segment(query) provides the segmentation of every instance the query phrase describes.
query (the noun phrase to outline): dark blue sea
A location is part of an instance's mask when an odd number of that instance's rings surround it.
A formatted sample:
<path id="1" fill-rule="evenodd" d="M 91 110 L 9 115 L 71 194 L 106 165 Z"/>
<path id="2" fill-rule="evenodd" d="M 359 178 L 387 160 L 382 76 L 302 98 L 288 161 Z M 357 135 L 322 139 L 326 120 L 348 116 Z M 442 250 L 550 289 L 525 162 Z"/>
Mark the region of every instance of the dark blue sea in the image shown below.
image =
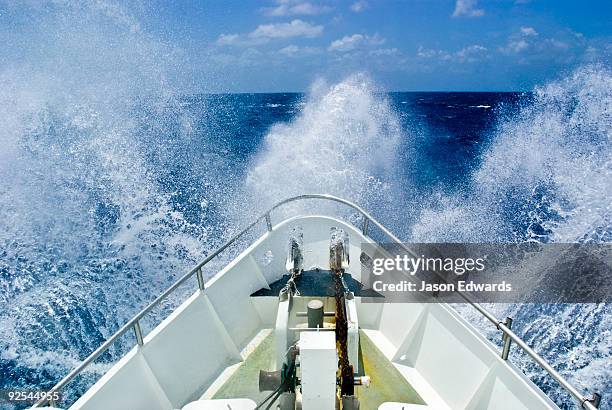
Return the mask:
<path id="1" fill-rule="evenodd" d="M 611 72 L 592 66 L 527 93 L 382 93 L 369 78 L 358 74 L 338 83 L 316 85 L 309 93 L 188 95 L 184 94 L 126 95 L 108 100 L 79 95 L 63 98 L 33 98 L 24 105 L 2 94 L 0 114 L 3 125 L 0 156 L 0 388 L 49 388 L 164 289 L 253 218 L 280 199 L 303 193 L 329 193 L 354 201 L 370 211 L 403 240 L 421 242 L 609 242 L 612 238 L 610 199 L 612 191 Z M 604 393 L 603 408 L 612 409 L 612 310 L 608 304 L 576 305 L 490 305 L 497 317 L 514 316 L 514 329 L 581 391 Z M 129 334 L 65 390 L 67 401 L 73 401 L 135 343 Z M 549 377 L 514 347 L 510 358 L 562 408 L 574 408 L 575 402 Z M 177 295 L 148 318 L 143 330 L 148 331 L 197 286 L 189 282 Z M 501 335 L 466 306 L 456 308 L 499 347 Z M 205 274 L 209 276 L 240 250 L 238 245 Z M 310 213 L 319 210 L 313 203 L 293 210 Z M 341 208 L 325 210 L 342 214 Z"/>

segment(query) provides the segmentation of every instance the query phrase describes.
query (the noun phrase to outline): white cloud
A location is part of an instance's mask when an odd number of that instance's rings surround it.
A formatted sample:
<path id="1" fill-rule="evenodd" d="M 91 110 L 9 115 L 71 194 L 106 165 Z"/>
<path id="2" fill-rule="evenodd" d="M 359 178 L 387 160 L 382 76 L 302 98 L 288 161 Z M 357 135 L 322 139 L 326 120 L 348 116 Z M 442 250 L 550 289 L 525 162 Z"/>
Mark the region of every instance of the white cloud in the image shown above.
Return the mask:
<path id="1" fill-rule="evenodd" d="M 221 34 L 216 41 L 216 44 L 222 46 L 229 45 L 233 45 L 237 44 L 240 40 L 240 36 L 237 34 Z"/>
<path id="2" fill-rule="evenodd" d="M 295 45 L 290 45 L 288 46 L 283 48 L 278 51 L 281 54 L 288 56 L 292 56 L 296 55 L 299 51 L 299 47 Z"/>
<path id="3" fill-rule="evenodd" d="M 483 58 L 487 54 L 488 50 L 486 47 L 480 45 L 474 44 L 476 45 L 471 45 L 460 50 L 455 53 L 456 59 L 461 62 L 475 62 Z"/>
<path id="4" fill-rule="evenodd" d="M 231 34 L 221 34 L 215 42 L 216 45 L 222 47 L 226 46 L 243 47 L 250 47 L 260 45 L 265 43 L 270 40 L 266 38 L 254 38 L 235 33 Z"/>
<path id="5" fill-rule="evenodd" d="M 378 35 L 371 36 L 360 34 L 352 34 L 354 35 L 344 37 L 333 41 L 328 48 L 329 51 L 345 52 L 352 51 L 365 46 L 382 45 L 386 40 L 382 38 Z"/>
<path id="6" fill-rule="evenodd" d="M 318 54 L 322 50 L 316 47 L 301 47 L 292 44 L 279 50 L 278 49 L 278 53 L 284 55 L 288 57 L 301 57 L 309 55 Z"/>
<path id="7" fill-rule="evenodd" d="M 538 32 L 532 27 L 521 27 L 520 30 L 521 34 L 525 36 L 538 36 Z"/>
<path id="8" fill-rule="evenodd" d="M 529 43 L 523 39 L 518 39 L 520 40 L 513 40 L 509 41 L 507 45 L 500 50 L 508 54 L 516 54 L 521 52 L 525 50 L 529 47 Z"/>
<path id="9" fill-rule="evenodd" d="M 525 26 L 521 26 L 519 31 L 509 36 L 507 45 L 499 48 L 500 51 L 505 54 L 517 54 L 522 52 L 535 45 L 539 34 L 533 27 Z"/>
<path id="10" fill-rule="evenodd" d="M 462 63 L 472 63 L 481 60 L 487 56 L 488 52 L 487 48 L 478 44 L 474 44 L 455 52 L 451 52 L 443 50 L 427 49 L 421 46 L 417 50 L 417 57 L 422 59 L 437 60 L 445 62 L 452 61 Z"/>
<path id="11" fill-rule="evenodd" d="M 456 0 L 455 9 L 451 17 L 480 17 L 485 14 L 484 10 L 477 8 L 477 0 Z"/>
<path id="12" fill-rule="evenodd" d="M 363 0 L 361 0 L 354 2 L 350 7 L 350 8 L 353 12 L 358 13 L 364 11 L 368 6 L 368 5 L 367 1 Z"/>
<path id="13" fill-rule="evenodd" d="M 434 58 L 442 60 L 450 60 L 452 56 L 448 52 L 443 50 L 427 49 L 420 45 L 417 51 L 417 57 L 424 59 L 434 59 Z"/>
<path id="14" fill-rule="evenodd" d="M 221 34 L 217 39 L 215 43 L 219 46 L 239 46 L 243 47 L 263 44 L 268 42 L 272 39 L 277 39 L 301 37 L 311 38 L 319 36 L 325 28 L 321 25 L 314 25 L 297 19 L 288 23 L 284 23 L 260 25 L 253 31 L 245 35 L 235 33 L 229 34 Z"/>
<path id="15" fill-rule="evenodd" d="M 308 2 L 293 0 L 276 0 L 277 6 L 262 9 L 265 15 L 278 17 L 279 16 L 306 15 L 311 16 L 326 13 L 332 10 L 332 8 L 328 6 L 315 4 Z"/>
<path id="16" fill-rule="evenodd" d="M 354 34 L 351 36 L 344 36 L 343 38 L 333 41 L 330 45 L 328 49 L 331 51 L 350 51 L 358 47 L 359 44 L 364 40 L 364 36 L 361 34 Z"/>
<path id="17" fill-rule="evenodd" d="M 321 25 L 315 25 L 296 19 L 288 23 L 268 24 L 260 25 L 252 32 L 248 36 L 253 39 L 260 38 L 272 39 L 277 38 L 306 37 L 311 38 L 319 36 L 323 31 L 324 27 Z"/>
<path id="18" fill-rule="evenodd" d="M 579 55 L 583 54 L 590 44 L 584 37 L 570 30 L 559 31 L 554 37 L 544 37 L 531 27 L 520 27 L 520 29 L 510 35 L 507 40 L 507 44 L 499 48 L 500 53 L 515 57 L 520 54 L 521 62 L 548 60 L 566 63 L 575 59 Z"/>
<path id="19" fill-rule="evenodd" d="M 560 49 L 567 49 L 571 47 L 566 43 L 562 41 L 553 38 L 547 40 L 547 43 L 551 45 L 552 47 Z"/>
<path id="20" fill-rule="evenodd" d="M 370 55 L 377 56 L 392 56 L 399 55 L 400 51 L 396 48 L 384 48 L 382 49 L 375 49 L 369 52 Z"/>

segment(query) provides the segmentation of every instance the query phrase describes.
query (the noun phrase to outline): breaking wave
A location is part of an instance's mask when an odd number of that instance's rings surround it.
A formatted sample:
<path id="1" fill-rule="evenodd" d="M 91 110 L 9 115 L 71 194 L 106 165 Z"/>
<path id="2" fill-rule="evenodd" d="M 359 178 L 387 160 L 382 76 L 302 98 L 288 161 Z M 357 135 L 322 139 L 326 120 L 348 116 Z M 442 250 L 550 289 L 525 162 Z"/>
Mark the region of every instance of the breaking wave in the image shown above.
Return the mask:
<path id="1" fill-rule="evenodd" d="M 274 125 L 266 136 L 259 152 L 251 163 L 245 186 L 249 203 L 258 204 L 260 209 L 264 209 L 285 198 L 305 193 L 330 193 L 356 202 L 366 206 L 376 204 L 376 209 L 392 211 L 393 204 L 399 194 L 396 174 L 399 148 L 403 141 L 404 135 L 399 119 L 387 100 L 377 91 L 370 79 L 358 73 L 337 84 L 329 85 L 321 80 L 314 84 L 300 112 L 291 122 Z M 293 210 L 307 211 L 321 210 L 325 204 L 314 204 L 294 204 Z"/>
<path id="2" fill-rule="evenodd" d="M 255 212 L 285 196 L 306 191 L 333 192 L 359 201 L 386 197 L 391 187 L 384 179 L 388 169 L 376 161 L 392 154 L 401 134 L 399 123 L 384 98 L 375 96 L 372 84 L 361 75 L 332 86 L 317 85 L 294 121 L 274 126 L 264 139 L 265 148 L 253 159 L 243 146 L 234 147 L 217 124 L 203 122 L 215 115 L 215 99 L 183 96 L 180 52 L 147 34 L 128 10 L 113 2 L 93 1 L 80 3 L 52 2 L 33 5 L 25 12 L 5 6 L 18 25 L 8 42 L 22 47 L 3 49 L 1 57 L 8 62 L 0 70 L 0 193 L 0 387 L 50 387 L 119 328 L 126 321 L 212 249 L 220 245 Z M 98 377 L 134 343 L 131 333 L 64 391 L 70 401 Z M 144 324 L 145 332 L 182 299 L 180 293 Z M 229 128 L 240 128 L 240 118 L 230 117 Z"/>
<path id="3" fill-rule="evenodd" d="M 610 242 L 612 238 L 612 221 L 610 197 L 612 190 L 612 72 L 603 66 L 587 66 L 578 69 L 566 78 L 535 89 L 532 101 L 522 107 L 519 113 L 501 113 L 497 130 L 468 186 L 457 194 L 442 195 L 438 205 L 422 211 L 418 222 L 413 225 L 411 239 L 415 241 L 440 242 L 450 241 L 483 242 Z M 583 391 L 606 392 L 612 390 L 612 371 L 606 364 L 612 360 L 611 338 L 612 310 L 607 304 L 579 305 L 490 305 L 498 317 L 513 316 L 515 330 L 569 380 Z M 569 408 L 573 402 L 564 391 L 521 353 L 515 353 L 513 360 L 518 361 L 523 370 L 559 404 Z M 482 328 L 493 342 L 499 343 L 499 334 L 490 330 L 491 326 L 481 321 Z M 468 306 L 457 308 L 477 323 L 481 319 Z M 609 408 L 611 402 L 604 396 L 603 408 Z"/>
<path id="4" fill-rule="evenodd" d="M 610 142 L 612 130 L 611 110 L 612 102 L 612 75 L 608 69 L 598 66 L 588 66 L 577 70 L 571 76 L 543 87 L 536 88 L 532 100 L 517 113 L 500 113 L 498 128 L 483 156 L 481 165 L 466 188 L 457 194 L 442 197 L 438 206 L 429 208 L 421 214 L 420 221 L 413 226 L 412 239 L 436 241 L 521 241 L 534 240 L 543 242 L 610 241 L 610 206 L 609 195 L 612 189 L 612 146 Z"/>
<path id="5" fill-rule="evenodd" d="M 208 229 L 173 207 L 172 197 L 151 168 L 157 147 L 148 140 L 170 127 L 159 119 L 178 111 L 176 97 L 168 79 L 173 62 L 173 49 L 149 37 L 126 11 L 116 3 L 93 1 L 77 3 L 63 2 L 27 3 L 31 8 L 24 12 L 11 3 L 0 5 L 15 24 L 14 31 L 6 30 L 7 43 L 17 47 L 2 48 L 0 76 L 0 198 L 0 387 L 49 387 L 86 355 L 93 350 L 196 259 L 200 259 L 208 243 Z M 183 126 L 188 132 L 189 116 L 180 112 Z M 89 370 L 99 374 L 106 365 L 93 365 Z"/>
<path id="6" fill-rule="evenodd" d="M 500 124 L 469 185 L 458 193 L 439 192 L 426 210 L 419 204 L 405 205 L 415 189 L 405 180 L 406 151 L 414 148 L 399 118 L 384 95 L 364 75 L 354 75 L 337 84 L 316 83 L 304 101 L 295 105 L 297 116 L 273 126 L 254 147 L 234 147 L 220 136 L 222 126 L 206 124 L 208 113 L 216 111 L 214 101 L 196 99 L 186 102 L 180 96 L 193 82 L 181 78 L 185 62 L 179 50 L 149 35 L 136 18 L 117 3 L 93 0 L 77 3 L 54 1 L 32 4 L 27 12 L 16 12 L 10 2 L 3 8 L 17 21 L 14 29 L 3 32 L 14 47 L 1 49 L 0 88 L 0 313 L 0 388 L 50 386 L 105 340 L 143 306 L 248 219 L 282 198 L 307 192 L 329 192 L 354 201 L 371 210 L 397 232 L 404 232 L 404 225 L 416 219 L 407 237 L 416 241 L 610 241 L 612 75 L 608 69 L 595 66 L 582 68 L 567 78 L 539 89 L 519 113 L 500 113 Z M 610 310 L 606 305 L 574 305 L 570 306 L 493 306 L 498 316 L 514 315 L 516 329 L 582 390 L 610 391 Z M 525 371 L 559 402 L 568 405 L 568 398 L 520 355 L 514 355 Z M 135 341 L 128 339 L 90 370 L 92 380 Z M 310 205 L 293 209 L 311 213 L 322 208 Z M 276 102 L 268 107 L 280 112 L 285 106 Z M 228 127 L 238 127 L 239 119 L 232 119 Z M 404 222 L 396 217 L 409 211 Z"/>

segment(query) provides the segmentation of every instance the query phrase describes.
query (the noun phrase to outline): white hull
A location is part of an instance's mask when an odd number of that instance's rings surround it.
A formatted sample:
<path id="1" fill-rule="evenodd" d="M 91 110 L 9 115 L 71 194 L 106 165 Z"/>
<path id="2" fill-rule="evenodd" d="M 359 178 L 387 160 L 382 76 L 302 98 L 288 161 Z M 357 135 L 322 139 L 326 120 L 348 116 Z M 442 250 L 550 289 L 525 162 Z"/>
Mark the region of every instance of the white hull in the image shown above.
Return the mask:
<path id="1" fill-rule="evenodd" d="M 304 239 L 304 266 L 327 269 L 329 265 L 329 232 L 332 227 L 342 228 L 349 236 L 351 263 L 347 270 L 356 280 L 360 278 L 359 245 L 370 240 L 352 226 L 338 220 L 321 216 L 288 219 L 264 235 L 221 271 L 207 282 L 203 291 L 198 290 L 166 319 L 144 338 L 142 346 L 136 346 L 69 408 L 88 410 L 125 409 L 159 410 L 209 408 L 191 402 L 214 397 L 248 357 L 275 327 L 279 305 L 279 297 L 251 297 L 252 293 L 278 280 L 285 272 L 287 239 L 293 226 L 301 226 Z M 355 297 L 359 329 L 369 338 L 420 396 L 424 405 L 412 405 L 390 402 L 380 405 L 381 409 L 405 408 L 466 409 L 546 409 L 557 408 L 553 402 L 509 362 L 500 357 L 498 350 L 450 307 L 443 304 L 390 304 L 361 303 L 361 298 Z M 273 256 L 270 263 L 266 263 L 270 250 Z M 249 408 L 248 401 L 243 400 L 243 405 Z"/>

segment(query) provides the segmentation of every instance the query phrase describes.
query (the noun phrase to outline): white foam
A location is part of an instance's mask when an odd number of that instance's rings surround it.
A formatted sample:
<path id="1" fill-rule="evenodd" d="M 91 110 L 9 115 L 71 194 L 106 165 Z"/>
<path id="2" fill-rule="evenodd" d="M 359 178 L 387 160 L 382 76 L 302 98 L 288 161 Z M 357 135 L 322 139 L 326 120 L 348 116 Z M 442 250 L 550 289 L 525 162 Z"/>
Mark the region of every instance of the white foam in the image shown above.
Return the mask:
<path id="1" fill-rule="evenodd" d="M 139 102 L 152 112 L 147 123 L 155 130 L 165 109 L 181 110 L 167 79 L 179 64 L 173 58 L 173 50 L 143 31 L 137 21 L 117 2 L 93 1 L 89 2 L 62 2 L 41 6 L 25 2 L 16 13 L 5 18 L 15 18 L 15 30 L 3 32 L 6 47 L 0 48 L 0 109 L 0 205 L 0 268 L 5 269 L 0 289 L 0 350 L 9 349 L 3 360 L 16 360 L 15 381 L 21 372 L 42 369 L 39 365 L 45 351 L 59 351 L 63 354 L 43 356 L 49 364 L 43 367 L 58 380 L 89 351 L 164 288 L 174 271 L 180 272 L 205 250 L 205 231 L 190 227 L 181 215 L 171 212 L 167 195 L 161 194 L 150 170 L 146 151 L 139 142 L 140 129 L 134 114 L 134 103 Z M 24 16 L 37 24 L 20 24 L 18 19 Z M 186 231 L 197 232 L 203 236 L 185 235 Z"/>
<path id="2" fill-rule="evenodd" d="M 262 209 L 284 198 L 305 193 L 330 193 L 362 203 L 375 197 L 387 204 L 390 200 L 397 149 L 402 133 L 398 118 L 391 108 L 387 100 L 377 95 L 371 81 L 363 75 L 354 75 L 337 84 L 329 85 L 321 81 L 315 83 L 304 106 L 293 121 L 275 125 L 266 136 L 262 148 L 252 163 L 245 186 L 249 201 Z"/>
<path id="3" fill-rule="evenodd" d="M 486 153 L 468 188 L 456 194 L 438 193 L 437 205 L 424 210 L 412 230 L 412 241 L 520 242 L 530 240 L 549 242 L 609 241 L 612 234 L 610 194 L 612 190 L 612 122 L 609 117 L 612 104 L 612 71 L 600 66 L 587 66 L 579 69 L 566 78 L 535 89 L 534 102 L 517 113 L 511 113 L 501 120 L 492 145 Z M 610 391 L 612 377 L 612 367 L 603 365 L 612 359 L 609 334 L 612 320 L 612 309 L 606 304 L 556 305 L 494 305 L 486 306 L 499 317 L 512 316 L 518 333 L 582 391 Z M 499 334 L 469 307 L 459 306 L 459 310 L 484 331 L 495 344 L 499 342 Z M 533 378 L 542 380 L 546 373 L 521 353 L 514 352 L 511 359 Z M 543 384 L 557 403 L 570 406 L 572 401 L 560 386 Z"/>

